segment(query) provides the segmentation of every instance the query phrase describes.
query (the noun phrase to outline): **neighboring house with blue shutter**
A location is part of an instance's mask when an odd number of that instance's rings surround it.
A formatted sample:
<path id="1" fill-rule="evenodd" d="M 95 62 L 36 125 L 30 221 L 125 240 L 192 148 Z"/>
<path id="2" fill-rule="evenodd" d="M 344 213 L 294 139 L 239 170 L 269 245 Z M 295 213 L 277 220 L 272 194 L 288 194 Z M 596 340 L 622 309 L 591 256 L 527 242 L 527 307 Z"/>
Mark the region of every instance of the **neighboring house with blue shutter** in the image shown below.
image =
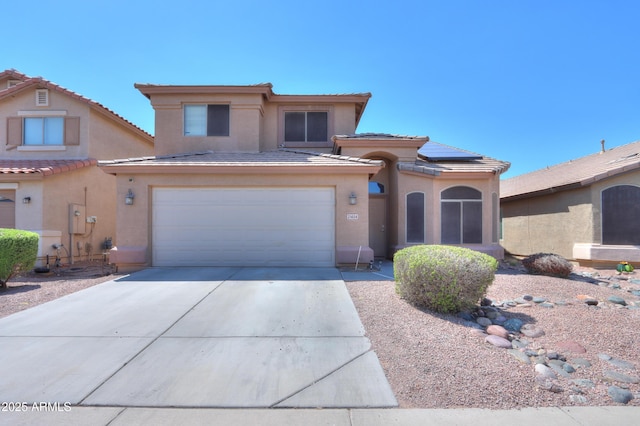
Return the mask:
<path id="1" fill-rule="evenodd" d="M 153 154 L 153 137 L 128 121 L 102 105 L 40 77 L 30 77 L 15 70 L 0 71 L 0 228 L 15 228 L 37 232 L 40 236 L 39 256 L 42 263 L 46 255 L 56 256 L 58 252 L 52 246 L 64 245 L 61 252 L 63 263 L 87 259 L 101 253 L 105 238 L 112 238 L 115 243 L 116 215 L 115 201 L 116 179 L 103 173 L 97 166 L 98 160 L 149 155 Z"/>
<path id="2" fill-rule="evenodd" d="M 517 255 L 527 255 L 540 252 L 551 252 L 582 264 L 597 266 L 622 261 L 640 262 L 640 175 L 640 141 L 605 150 L 603 140 L 600 152 L 501 181 L 501 210 L 502 232 L 501 243 L 508 252 Z"/>
<path id="3" fill-rule="evenodd" d="M 377 257 L 391 257 L 396 250 L 414 244 L 453 244 L 473 248 L 501 258 L 504 253 L 498 242 L 500 174 L 508 169 L 509 163 L 432 142 L 428 138 L 382 134 L 356 134 L 357 127 L 372 94 L 366 93 L 327 95 L 282 95 L 273 92 L 271 83 L 245 86 L 188 86 L 135 84 L 155 110 L 155 151 L 154 156 L 99 162 L 104 172 L 117 178 L 117 246 L 111 251 L 111 260 L 124 270 L 152 266 L 329 266 L 358 263 L 365 264 Z"/>

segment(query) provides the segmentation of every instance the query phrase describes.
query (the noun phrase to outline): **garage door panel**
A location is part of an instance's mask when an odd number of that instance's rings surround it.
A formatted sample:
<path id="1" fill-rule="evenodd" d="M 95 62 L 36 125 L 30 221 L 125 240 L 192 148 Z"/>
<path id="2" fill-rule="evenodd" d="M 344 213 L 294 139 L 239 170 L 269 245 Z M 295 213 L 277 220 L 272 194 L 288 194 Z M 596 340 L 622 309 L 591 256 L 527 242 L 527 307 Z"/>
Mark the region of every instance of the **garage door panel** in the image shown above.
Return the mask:
<path id="1" fill-rule="evenodd" d="M 238 188 L 234 189 L 212 188 L 155 188 L 153 192 L 153 264 L 159 266 L 237 265 L 254 266 L 333 266 L 335 262 L 335 197 L 333 188 Z"/>

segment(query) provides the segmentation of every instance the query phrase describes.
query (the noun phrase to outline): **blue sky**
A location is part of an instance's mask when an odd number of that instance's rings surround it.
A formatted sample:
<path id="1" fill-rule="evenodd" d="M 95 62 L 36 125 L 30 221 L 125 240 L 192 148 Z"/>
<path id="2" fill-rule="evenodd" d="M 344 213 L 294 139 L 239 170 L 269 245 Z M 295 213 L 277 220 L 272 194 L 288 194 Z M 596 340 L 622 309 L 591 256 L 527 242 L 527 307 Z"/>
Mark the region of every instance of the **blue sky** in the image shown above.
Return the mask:
<path id="1" fill-rule="evenodd" d="M 5 15 L 0 32 L 4 41 L 0 54 L 0 69 L 14 68 L 28 75 L 43 77 L 105 105 L 153 134 L 154 113 L 147 99 L 132 87 L 134 83 L 179 84 L 252 84 L 270 81 L 278 94 L 373 93 L 357 131 L 429 136 L 432 140 L 512 162 L 511 169 L 502 177 L 510 177 L 597 152 L 603 138 L 608 148 L 640 140 L 640 38 L 637 27 L 640 17 L 640 3 L 626 0 L 461 0 L 384 2 L 337 0 L 312 1 L 184 0 L 180 1 L 148 0 L 36 0 Z"/>

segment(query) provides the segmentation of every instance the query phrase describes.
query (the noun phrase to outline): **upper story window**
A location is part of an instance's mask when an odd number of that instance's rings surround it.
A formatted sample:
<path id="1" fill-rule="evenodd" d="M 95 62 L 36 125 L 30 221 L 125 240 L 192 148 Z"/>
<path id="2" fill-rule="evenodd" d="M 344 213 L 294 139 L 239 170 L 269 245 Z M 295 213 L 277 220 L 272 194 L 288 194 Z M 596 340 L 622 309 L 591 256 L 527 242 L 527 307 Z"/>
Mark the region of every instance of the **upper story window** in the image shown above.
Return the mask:
<path id="1" fill-rule="evenodd" d="M 64 117 L 24 117 L 23 132 L 23 145 L 63 145 L 64 139 Z"/>
<path id="2" fill-rule="evenodd" d="M 284 118 L 284 142 L 328 142 L 328 113 L 325 111 L 290 111 L 285 113 Z"/>
<path id="3" fill-rule="evenodd" d="M 66 111 L 19 111 L 17 117 L 7 117 L 7 147 L 18 147 L 19 150 L 53 150 L 64 149 L 64 146 L 80 145 L 80 118 L 66 116 Z"/>
<path id="4" fill-rule="evenodd" d="M 229 136 L 230 124 L 230 108 L 228 104 L 213 104 L 209 105 L 184 105 L 184 136 Z"/>

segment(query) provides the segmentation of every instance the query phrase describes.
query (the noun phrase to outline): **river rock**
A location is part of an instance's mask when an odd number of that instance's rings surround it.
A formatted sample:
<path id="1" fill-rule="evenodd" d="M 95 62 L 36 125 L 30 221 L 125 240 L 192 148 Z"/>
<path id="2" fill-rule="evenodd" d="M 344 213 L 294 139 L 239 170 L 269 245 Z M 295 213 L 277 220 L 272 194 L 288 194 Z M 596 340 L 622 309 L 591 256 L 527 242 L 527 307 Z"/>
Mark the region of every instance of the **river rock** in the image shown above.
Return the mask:
<path id="1" fill-rule="evenodd" d="M 508 330 L 514 332 L 520 332 L 520 330 L 524 324 L 525 323 L 521 320 L 517 318 L 511 318 L 504 322 L 503 327 Z"/>
<path id="2" fill-rule="evenodd" d="M 523 326 L 522 327 L 520 331 L 520 332 L 526 336 L 532 338 L 540 337 L 544 335 L 546 333 L 542 329 L 537 327 L 531 324 L 527 324 Z"/>
<path id="3" fill-rule="evenodd" d="M 515 358 L 520 362 L 527 365 L 531 363 L 530 358 L 523 352 L 519 350 L 515 349 L 509 349 L 507 352 Z"/>
<path id="4" fill-rule="evenodd" d="M 576 296 L 577 299 L 587 304 L 587 305 L 591 305 L 594 306 L 598 304 L 598 300 L 595 298 L 591 296 L 587 295 L 581 295 L 583 294 Z"/>
<path id="5" fill-rule="evenodd" d="M 606 300 L 612 303 L 620 305 L 625 306 L 627 305 L 626 301 L 621 297 L 617 296 L 611 296 Z"/>
<path id="6" fill-rule="evenodd" d="M 474 321 L 475 319 L 475 318 L 470 312 L 462 311 L 464 312 L 459 312 L 457 315 L 458 317 L 463 319 L 467 321 Z"/>
<path id="7" fill-rule="evenodd" d="M 509 349 L 513 347 L 510 341 L 506 339 L 499 336 L 493 335 L 488 335 L 485 339 L 485 341 L 497 347 Z"/>
<path id="8" fill-rule="evenodd" d="M 604 354 L 598 354 L 599 358 L 607 362 L 616 367 L 627 370 L 634 370 L 635 368 L 634 364 L 631 363 L 627 361 L 620 359 L 612 358 L 611 356 Z"/>
<path id="9" fill-rule="evenodd" d="M 583 358 L 575 358 L 570 360 L 571 364 L 577 366 L 581 368 L 586 368 L 591 367 L 591 363 L 587 360 Z"/>
<path id="10" fill-rule="evenodd" d="M 603 374 L 605 378 L 610 380 L 622 383 L 626 383 L 635 384 L 640 383 L 640 378 L 634 376 L 628 375 L 611 370 L 604 370 Z"/>
<path id="11" fill-rule="evenodd" d="M 563 367 L 564 363 L 561 362 L 561 364 L 550 363 L 549 367 L 560 376 L 567 378 L 571 377 L 569 373 L 565 371 Z"/>
<path id="12" fill-rule="evenodd" d="M 634 398 L 632 393 L 628 390 L 620 388 L 616 386 L 610 386 L 608 389 L 608 395 L 616 402 L 626 404 Z"/>
<path id="13" fill-rule="evenodd" d="M 478 317 L 476 320 L 476 322 L 482 326 L 486 327 L 492 324 L 492 321 L 489 319 L 485 317 Z"/>
<path id="14" fill-rule="evenodd" d="M 549 367 L 543 364 L 536 364 L 535 366 L 535 370 L 538 375 L 546 379 L 556 379 L 557 377 L 554 371 Z"/>
<path id="15" fill-rule="evenodd" d="M 487 334 L 499 336 L 505 339 L 508 339 L 509 335 L 508 331 L 503 327 L 499 325 L 489 325 L 486 330 Z"/>

